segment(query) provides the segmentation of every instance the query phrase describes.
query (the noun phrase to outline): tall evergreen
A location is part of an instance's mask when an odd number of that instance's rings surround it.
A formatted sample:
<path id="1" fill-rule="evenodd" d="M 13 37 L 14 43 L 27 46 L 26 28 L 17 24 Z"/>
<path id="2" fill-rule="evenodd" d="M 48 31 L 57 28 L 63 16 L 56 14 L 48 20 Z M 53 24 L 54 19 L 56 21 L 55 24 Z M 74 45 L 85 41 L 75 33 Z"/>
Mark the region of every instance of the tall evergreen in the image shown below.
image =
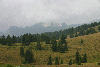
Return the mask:
<path id="1" fill-rule="evenodd" d="M 50 44 L 50 37 L 48 36 L 46 36 L 45 44 L 46 42 L 46 44 Z"/>
<path id="2" fill-rule="evenodd" d="M 64 48 L 67 52 L 68 51 L 67 42 L 66 42 L 64 46 Z"/>
<path id="3" fill-rule="evenodd" d="M 82 63 L 87 63 L 87 54 L 85 53 L 84 57 L 82 59 Z"/>
<path id="4" fill-rule="evenodd" d="M 76 53 L 76 63 L 78 63 L 80 58 L 79 55 L 80 57 L 78 50 Z"/>
<path id="5" fill-rule="evenodd" d="M 24 56 L 24 49 L 21 45 L 20 50 L 20 54 L 23 58 Z"/>
<path id="6" fill-rule="evenodd" d="M 10 35 L 8 35 L 7 38 L 7 44 L 8 46 L 12 46 L 12 41 Z"/>
<path id="7" fill-rule="evenodd" d="M 52 51 L 56 52 L 57 50 L 57 42 L 55 36 L 53 36 L 51 40 L 52 47 Z"/>
<path id="8" fill-rule="evenodd" d="M 58 49 L 57 50 L 62 53 L 66 52 L 65 51 L 64 43 L 63 45 L 60 40 L 58 43 Z"/>
<path id="9" fill-rule="evenodd" d="M 62 44 L 63 43 L 66 43 L 65 37 L 66 38 L 64 35 L 62 35 L 60 40 Z"/>
<path id="10" fill-rule="evenodd" d="M 52 59 L 51 54 L 48 58 L 50 59 L 48 60 L 47 65 L 52 65 Z"/>
<path id="11" fill-rule="evenodd" d="M 16 38 L 17 37 L 13 35 L 12 40 L 12 42 L 13 44 L 17 42 Z"/>
<path id="12" fill-rule="evenodd" d="M 72 65 L 72 60 L 71 58 L 68 64 L 68 65 Z"/>
<path id="13" fill-rule="evenodd" d="M 100 26 L 98 26 L 98 29 L 100 33 Z"/>
<path id="14" fill-rule="evenodd" d="M 6 45 L 6 40 L 4 34 L 1 39 L 1 43 L 2 45 Z"/>
<path id="15" fill-rule="evenodd" d="M 61 64 L 63 64 L 63 59 L 61 59 Z"/>
<path id="16" fill-rule="evenodd" d="M 22 38 L 22 45 L 25 45 L 26 46 L 30 44 L 30 41 L 28 33 L 26 34 L 24 34 Z"/>
<path id="17" fill-rule="evenodd" d="M 55 60 L 55 65 L 59 65 L 59 61 L 57 56 Z"/>
<path id="18" fill-rule="evenodd" d="M 37 42 L 36 50 L 37 48 L 37 50 L 41 50 L 41 48 L 40 39 L 38 37 Z"/>
<path id="19" fill-rule="evenodd" d="M 25 55 L 25 62 L 28 63 L 32 63 L 34 59 L 33 57 L 34 57 L 32 53 L 29 49 L 27 49 Z"/>

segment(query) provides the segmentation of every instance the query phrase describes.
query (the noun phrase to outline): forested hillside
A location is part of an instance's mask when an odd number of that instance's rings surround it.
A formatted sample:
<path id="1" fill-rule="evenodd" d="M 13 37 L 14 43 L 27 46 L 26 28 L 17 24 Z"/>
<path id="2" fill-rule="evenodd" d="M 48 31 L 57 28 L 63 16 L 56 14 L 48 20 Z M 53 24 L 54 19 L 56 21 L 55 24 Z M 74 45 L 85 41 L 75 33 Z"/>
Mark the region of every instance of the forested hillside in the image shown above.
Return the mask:
<path id="1" fill-rule="evenodd" d="M 0 58 L 1 56 L 0 63 L 3 64 L 21 65 L 23 65 L 21 64 L 28 65 L 61 65 L 67 65 L 65 66 L 71 65 L 75 66 L 76 65 L 81 65 L 85 66 L 91 65 L 96 66 L 94 65 L 99 65 L 100 59 L 99 51 L 100 45 L 99 47 L 100 39 L 100 22 L 96 22 L 92 23 L 87 25 L 88 24 L 86 24 L 79 26 L 75 28 L 70 28 L 63 30 L 52 32 L 48 32 L 40 34 L 33 34 L 27 33 L 23 35 L 17 37 L 14 35 L 11 37 L 9 34 L 6 38 L 4 35 L 0 38 Z"/>

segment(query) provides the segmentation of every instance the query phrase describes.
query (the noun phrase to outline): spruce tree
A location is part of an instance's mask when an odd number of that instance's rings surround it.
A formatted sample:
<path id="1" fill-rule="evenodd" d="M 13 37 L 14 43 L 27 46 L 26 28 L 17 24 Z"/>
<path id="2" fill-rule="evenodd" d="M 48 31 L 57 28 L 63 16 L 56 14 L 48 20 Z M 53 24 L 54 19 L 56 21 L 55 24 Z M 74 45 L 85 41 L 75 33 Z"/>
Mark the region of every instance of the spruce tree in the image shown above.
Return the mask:
<path id="1" fill-rule="evenodd" d="M 20 54 L 23 58 L 24 56 L 24 49 L 21 45 L 20 50 Z"/>
<path id="2" fill-rule="evenodd" d="M 6 45 L 6 40 L 4 34 L 1 39 L 1 43 L 2 45 Z"/>
<path id="3" fill-rule="evenodd" d="M 55 38 L 55 36 L 53 36 L 51 40 L 52 48 L 51 46 L 52 50 L 52 51 L 56 52 L 57 50 L 57 42 Z"/>
<path id="4" fill-rule="evenodd" d="M 46 42 L 46 44 L 50 44 L 50 37 L 48 36 L 46 36 L 45 44 Z"/>
<path id="5" fill-rule="evenodd" d="M 60 40 L 62 44 L 63 43 L 66 43 L 65 37 L 66 36 L 62 35 Z"/>
<path id="6" fill-rule="evenodd" d="M 28 63 L 32 63 L 34 59 L 33 56 L 32 52 L 28 49 L 27 48 L 25 55 L 25 62 Z"/>
<path id="7" fill-rule="evenodd" d="M 66 52 L 65 51 L 64 43 L 63 45 L 60 40 L 58 43 L 58 51 L 62 53 Z"/>
<path id="8" fill-rule="evenodd" d="M 100 26 L 98 26 L 98 29 L 100 33 Z"/>
<path id="9" fill-rule="evenodd" d="M 40 39 L 38 37 L 37 42 L 36 50 L 37 48 L 37 50 L 41 50 L 41 48 Z"/>
<path id="10" fill-rule="evenodd" d="M 72 60 L 71 58 L 68 64 L 68 65 L 72 65 Z"/>
<path id="11" fill-rule="evenodd" d="M 79 52 L 77 50 L 76 55 L 76 63 L 78 63 L 80 58 L 79 57 Z"/>
<path id="12" fill-rule="evenodd" d="M 55 60 L 55 65 L 59 65 L 59 61 L 57 56 Z"/>
<path id="13" fill-rule="evenodd" d="M 68 51 L 67 42 L 66 42 L 64 46 L 64 48 L 67 52 Z"/>
<path id="14" fill-rule="evenodd" d="M 8 35 L 7 38 L 7 44 L 8 46 L 12 46 L 12 41 L 10 35 Z"/>
<path id="15" fill-rule="evenodd" d="M 82 57 L 82 62 L 85 63 L 87 63 L 87 55 L 86 52 L 83 58 Z"/>
<path id="16" fill-rule="evenodd" d="M 12 40 L 12 44 L 13 44 L 17 42 L 16 38 L 17 37 L 13 35 Z"/>
<path id="17" fill-rule="evenodd" d="M 61 58 L 61 64 L 63 64 L 63 60 Z"/>
<path id="18" fill-rule="evenodd" d="M 48 60 L 47 65 L 52 65 L 52 59 L 51 55 L 47 58 L 49 58 L 49 62 Z"/>

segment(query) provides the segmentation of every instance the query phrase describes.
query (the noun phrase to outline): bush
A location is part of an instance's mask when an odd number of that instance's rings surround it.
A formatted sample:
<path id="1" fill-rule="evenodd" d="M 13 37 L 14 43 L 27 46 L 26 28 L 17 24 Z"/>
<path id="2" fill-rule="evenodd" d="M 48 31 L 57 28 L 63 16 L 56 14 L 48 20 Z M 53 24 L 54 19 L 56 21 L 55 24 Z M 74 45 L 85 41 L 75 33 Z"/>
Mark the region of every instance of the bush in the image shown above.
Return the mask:
<path id="1" fill-rule="evenodd" d="M 68 64 L 68 65 L 72 65 L 72 59 L 71 59 Z"/>
<path id="2" fill-rule="evenodd" d="M 81 43 L 83 43 L 83 39 L 81 39 Z"/>
<path id="3" fill-rule="evenodd" d="M 13 66 L 9 64 L 5 67 L 13 67 Z"/>
<path id="4" fill-rule="evenodd" d="M 100 65 L 100 62 L 98 62 L 98 65 Z"/>
<path id="5" fill-rule="evenodd" d="M 80 62 L 79 60 L 78 65 L 81 65 L 81 61 Z"/>

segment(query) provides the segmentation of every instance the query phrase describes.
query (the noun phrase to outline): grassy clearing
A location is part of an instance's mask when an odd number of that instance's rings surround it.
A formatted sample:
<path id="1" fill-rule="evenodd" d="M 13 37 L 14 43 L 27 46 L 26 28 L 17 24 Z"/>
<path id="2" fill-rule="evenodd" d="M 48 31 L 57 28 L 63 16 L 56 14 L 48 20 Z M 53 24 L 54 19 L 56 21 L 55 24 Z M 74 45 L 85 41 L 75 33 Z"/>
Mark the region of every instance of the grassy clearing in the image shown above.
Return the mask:
<path id="1" fill-rule="evenodd" d="M 53 60 L 53 65 L 55 62 L 56 55 L 58 57 L 60 57 L 59 63 L 61 60 L 62 59 L 63 59 L 63 67 L 64 67 L 64 65 L 67 65 L 68 67 L 68 63 L 71 58 L 73 60 L 73 64 L 74 62 L 75 56 L 77 49 L 82 57 L 85 53 L 87 53 L 88 63 L 82 63 L 82 66 L 97 66 L 98 62 L 100 62 L 99 58 L 100 60 L 100 32 L 92 34 L 81 36 L 80 36 L 72 38 L 68 38 L 65 40 L 69 43 L 68 44 L 69 51 L 64 52 L 66 53 L 52 52 L 51 48 L 51 44 L 45 44 L 45 42 L 41 42 L 42 46 L 42 50 L 41 51 L 39 50 L 35 50 L 36 44 L 37 44 L 36 42 L 32 42 L 29 46 L 24 46 L 26 47 L 22 46 L 24 47 L 24 52 L 26 52 L 26 48 L 27 50 L 30 46 L 32 49 L 32 53 L 33 51 L 34 58 L 36 62 L 34 62 L 28 65 L 27 63 L 24 67 L 29 67 L 27 66 L 32 65 L 36 64 L 38 67 L 38 65 L 42 65 L 41 67 L 44 65 L 46 65 L 48 60 L 49 55 L 51 55 Z M 16 43 L 14 44 L 13 45 L 13 46 L 0 45 L 0 65 L 1 65 L 0 67 L 5 67 L 7 64 L 16 65 L 14 66 L 18 65 L 22 65 L 22 66 L 19 67 L 23 67 L 22 63 L 21 60 L 24 60 L 24 58 L 20 56 L 20 48 L 22 44 L 20 43 Z M 99 28 L 97 27 L 94 28 L 98 31 L 97 29 Z M 83 41 L 83 43 L 81 43 L 81 38 Z M 74 65 L 74 67 L 76 66 L 76 64 L 71 65 L 73 66 Z M 54 67 L 56 67 L 55 64 Z M 58 67 L 61 65 L 57 66 Z"/>

